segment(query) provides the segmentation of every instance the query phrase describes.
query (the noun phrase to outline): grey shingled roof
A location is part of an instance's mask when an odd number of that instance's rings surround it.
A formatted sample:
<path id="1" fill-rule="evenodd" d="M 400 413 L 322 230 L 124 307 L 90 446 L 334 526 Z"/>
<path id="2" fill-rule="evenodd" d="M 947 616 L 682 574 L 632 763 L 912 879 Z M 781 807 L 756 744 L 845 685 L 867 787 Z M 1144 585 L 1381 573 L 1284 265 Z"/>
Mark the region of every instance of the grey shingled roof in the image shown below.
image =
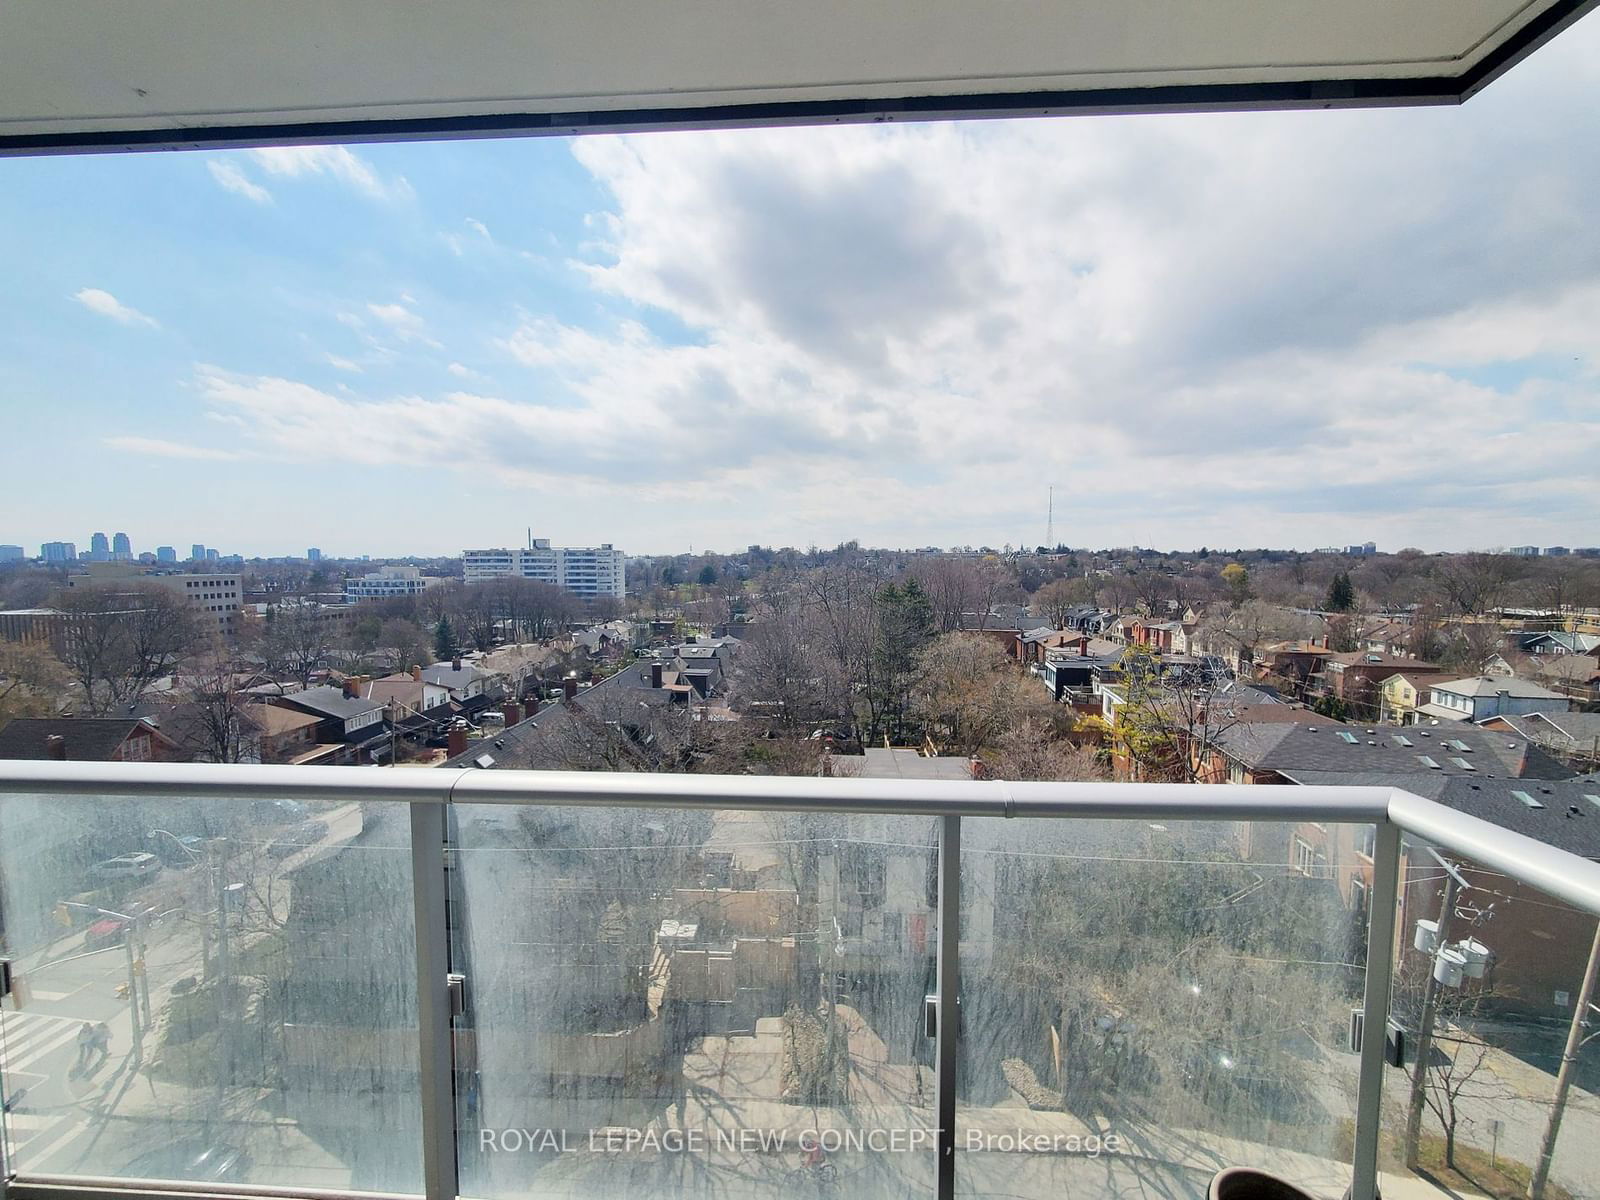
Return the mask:
<path id="1" fill-rule="evenodd" d="M 1305 772 L 1345 776 L 1380 773 L 1387 777 L 1437 774 L 1488 777 L 1556 780 L 1570 778 L 1574 773 L 1521 736 L 1465 725 L 1442 727 L 1344 725 L 1329 723 L 1241 724 L 1218 733 L 1212 740 L 1230 757 L 1255 770 L 1272 770 L 1298 779 Z M 1420 760 L 1426 755 L 1441 765 L 1438 772 Z M 1454 739 L 1469 747 L 1463 752 L 1447 745 Z M 1458 757 L 1471 764 L 1471 772 L 1451 761 Z M 1339 734 L 1348 733 L 1356 739 L 1353 745 Z M 1403 737 L 1413 742 L 1409 747 L 1396 739 Z"/>
<path id="2" fill-rule="evenodd" d="M 384 703 L 380 701 L 346 697 L 341 687 L 319 686 L 278 698 L 279 702 L 308 709 L 321 714 L 345 720 L 384 708 Z"/>
<path id="3" fill-rule="evenodd" d="M 1520 715 L 1502 715 L 1497 719 L 1506 721 L 1527 737 L 1557 744 L 1569 739 L 1581 746 L 1592 746 L 1600 736 L 1600 713 L 1572 712 L 1542 712 Z"/>
<path id="4" fill-rule="evenodd" d="M 537 714 L 502 731 L 498 736 L 473 742 L 465 752 L 439 765 L 446 767 L 472 767 L 483 754 L 494 758 L 493 769 L 567 770 L 572 747 L 623 734 L 606 732 L 638 724 L 646 709 L 656 709 L 670 703 L 670 692 L 648 686 L 647 664 L 634 663 L 590 688 L 580 690 L 574 702 L 558 701 L 544 705 Z M 648 769 L 649 763 L 641 758 L 639 769 Z"/>
<path id="5" fill-rule="evenodd" d="M 1432 682 L 1427 685 L 1433 690 L 1446 691 L 1452 694 L 1473 697 L 1495 696 L 1504 690 L 1512 698 L 1553 699 L 1565 699 L 1558 694 L 1531 682 L 1514 676 L 1477 676 L 1448 681 Z"/>
<path id="6" fill-rule="evenodd" d="M 1399 776 L 1384 771 L 1359 774 L 1313 772 L 1296 772 L 1295 782 L 1308 786 L 1323 784 L 1397 787 L 1506 829 L 1587 858 L 1600 859 L 1600 774 L 1562 780 L 1482 778 L 1439 772 Z M 1543 806 L 1536 809 L 1512 794 L 1520 790 Z"/>

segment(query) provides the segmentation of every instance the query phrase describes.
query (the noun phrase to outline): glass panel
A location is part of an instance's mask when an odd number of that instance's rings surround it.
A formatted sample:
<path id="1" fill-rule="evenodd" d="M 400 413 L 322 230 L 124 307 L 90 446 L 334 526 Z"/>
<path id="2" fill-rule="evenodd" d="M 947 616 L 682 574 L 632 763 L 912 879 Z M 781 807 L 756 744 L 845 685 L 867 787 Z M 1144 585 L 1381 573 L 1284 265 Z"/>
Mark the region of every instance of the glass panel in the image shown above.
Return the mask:
<path id="1" fill-rule="evenodd" d="M 1361 852 L 1368 830 L 1350 825 L 1011 820 L 963 821 L 963 1012 L 957 1130 L 957 1193 L 966 1196 L 1204 1196 L 1210 1176 L 1226 1165 L 1269 1170 L 1316 1196 L 1339 1198 L 1346 1187 L 1359 1062 L 1348 1048 L 1350 1011 L 1361 1004 L 1371 863 Z"/>
<path id="2" fill-rule="evenodd" d="M 1445 896 L 1450 873 L 1426 845 L 1406 841 L 1397 940 L 1399 956 L 1391 1011 L 1406 1035 L 1406 1068 L 1387 1071 L 1381 1168 L 1396 1184 L 1420 1176 L 1458 1193 L 1525 1198 L 1554 1112 L 1557 1080 L 1596 934 L 1595 918 L 1506 876 L 1479 870 L 1445 852 L 1439 853 L 1458 876 Z M 1593 1044 L 1578 1051 L 1542 1195 L 1549 1200 L 1600 1195 L 1600 1159 L 1593 1150 L 1600 1131 L 1600 1052 Z M 1431 1032 L 1423 1049 L 1424 1006 L 1432 1008 Z"/>
<path id="3" fill-rule="evenodd" d="M 17 993 L 0 1017 L 8 1160 L 18 1172 L 393 1191 L 420 1190 L 419 1111 L 416 1095 L 415 977 L 408 816 L 404 805 L 6 795 L 0 802 L 0 898 L 7 952 L 17 958 Z"/>
<path id="4" fill-rule="evenodd" d="M 453 961 L 469 978 L 468 1012 L 457 1032 L 461 1190 L 472 1196 L 791 1196 L 823 1191 L 843 1197 L 928 1196 L 933 1177 L 932 1043 L 921 1034 L 922 999 L 933 987 L 935 821 L 929 818 L 456 806 L 452 880 Z"/>

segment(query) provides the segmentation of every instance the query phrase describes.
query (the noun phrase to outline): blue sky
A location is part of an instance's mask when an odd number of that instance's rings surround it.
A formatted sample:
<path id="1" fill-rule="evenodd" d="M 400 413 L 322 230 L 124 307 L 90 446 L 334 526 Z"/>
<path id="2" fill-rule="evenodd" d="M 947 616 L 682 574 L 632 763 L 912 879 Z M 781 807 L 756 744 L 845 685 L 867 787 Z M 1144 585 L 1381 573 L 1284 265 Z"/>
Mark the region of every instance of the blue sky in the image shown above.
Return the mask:
<path id="1" fill-rule="evenodd" d="M 29 546 L 126 529 L 139 549 L 201 542 L 244 553 L 434 554 L 542 535 L 569 545 L 611 540 L 633 554 L 766 544 L 977 544 L 1042 540 L 1046 488 L 1056 486 L 1056 532 L 1074 545 L 1317 545 L 1374 539 L 1386 548 L 1600 543 L 1600 221 L 1600 25 L 1593 17 L 1460 109 L 1094 119 L 0 160 L 0 388 L 10 449 L 0 540 Z"/>

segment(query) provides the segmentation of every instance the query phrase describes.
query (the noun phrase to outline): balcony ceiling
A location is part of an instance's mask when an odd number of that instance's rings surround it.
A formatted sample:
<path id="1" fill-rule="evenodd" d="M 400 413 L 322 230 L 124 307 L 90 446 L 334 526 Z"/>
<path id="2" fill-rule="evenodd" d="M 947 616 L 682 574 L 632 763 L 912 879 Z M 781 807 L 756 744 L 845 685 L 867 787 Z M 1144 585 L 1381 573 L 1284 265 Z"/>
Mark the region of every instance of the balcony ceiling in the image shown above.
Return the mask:
<path id="1" fill-rule="evenodd" d="M 1053 113 L 1460 102 L 1598 0 L 955 0 L 9 0 L 0 10 L 0 153 L 272 143 Z"/>

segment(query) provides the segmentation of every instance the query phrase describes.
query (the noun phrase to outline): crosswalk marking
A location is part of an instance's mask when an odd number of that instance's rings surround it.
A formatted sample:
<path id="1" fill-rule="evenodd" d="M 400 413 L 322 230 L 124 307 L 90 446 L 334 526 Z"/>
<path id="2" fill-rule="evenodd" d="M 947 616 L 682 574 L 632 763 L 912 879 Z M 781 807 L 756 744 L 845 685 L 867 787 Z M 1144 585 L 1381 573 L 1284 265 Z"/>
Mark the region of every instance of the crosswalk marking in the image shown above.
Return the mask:
<path id="1" fill-rule="evenodd" d="M 26 1012 L 6 1011 L 0 1014 L 0 1071 L 19 1071 L 24 1070 L 61 1046 L 73 1042 L 82 1023 L 81 1019 Z"/>

